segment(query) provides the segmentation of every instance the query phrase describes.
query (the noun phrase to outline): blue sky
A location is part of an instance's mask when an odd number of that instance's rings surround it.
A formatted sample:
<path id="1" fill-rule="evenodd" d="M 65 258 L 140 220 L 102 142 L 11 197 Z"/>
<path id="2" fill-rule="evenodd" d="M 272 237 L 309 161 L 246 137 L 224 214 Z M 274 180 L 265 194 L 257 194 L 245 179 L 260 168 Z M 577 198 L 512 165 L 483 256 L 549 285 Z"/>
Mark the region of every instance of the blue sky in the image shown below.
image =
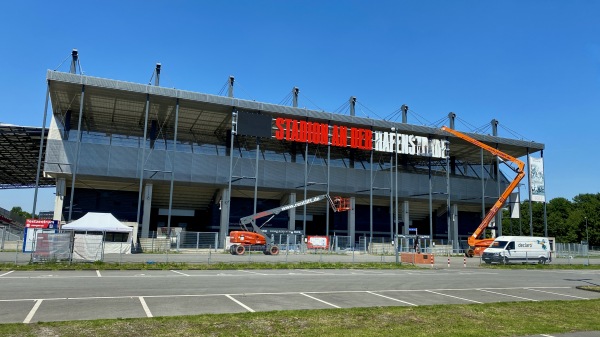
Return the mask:
<path id="1" fill-rule="evenodd" d="M 40 127 L 42 121 L 46 86 L 44 72 L 48 69 L 68 70 L 68 61 L 58 67 L 74 48 L 78 48 L 83 71 L 87 75 L 147 84 L 157 61 L 162 63 L 161 86 L 217 94 L 230 75 L 236 76 L 236 97 L 274 103 L 280 103 L 295 85 L 300 88 L 300 106 L 334 112 L 353 95 L 358 98 L 357 115 L 385 118 L 404 104 L 410 105 L 409 123 L 428 125 L 446 117 L 451 110 L 457 113 L 457 129 L 469 132 L 477 129 L 490 134 L 489 121 L 499 119 L 499 136 L 544 142 L 547 199 L 562 197 L 570 199 L 581 193 L 599 193 L 600 183 L 596 173 L 599 163 L 593 152 L 600 116 L 600 1 L 244 1 L 11 1 L 4 4 L 0 16 L 1 41 L 0 122 Z M 33 194 L 30 190 L 2 190 L 0 194 L 0 207 L 32 210 Z M 53 189 L 43 189 L 36 210 L 53 210 Z"/>

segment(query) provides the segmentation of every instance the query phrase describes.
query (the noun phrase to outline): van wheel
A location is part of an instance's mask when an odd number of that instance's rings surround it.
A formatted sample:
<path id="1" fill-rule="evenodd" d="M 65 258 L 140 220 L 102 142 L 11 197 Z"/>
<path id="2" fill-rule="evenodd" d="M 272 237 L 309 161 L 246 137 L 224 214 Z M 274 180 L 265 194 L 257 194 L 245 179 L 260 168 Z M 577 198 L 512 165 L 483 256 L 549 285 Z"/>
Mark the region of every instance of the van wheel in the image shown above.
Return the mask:
<path id="1" fill-rule="evenodd" d="M 546 264 L 546 258 L 544 257 L 540 257 L 538 261 L 538 264 Z"/>

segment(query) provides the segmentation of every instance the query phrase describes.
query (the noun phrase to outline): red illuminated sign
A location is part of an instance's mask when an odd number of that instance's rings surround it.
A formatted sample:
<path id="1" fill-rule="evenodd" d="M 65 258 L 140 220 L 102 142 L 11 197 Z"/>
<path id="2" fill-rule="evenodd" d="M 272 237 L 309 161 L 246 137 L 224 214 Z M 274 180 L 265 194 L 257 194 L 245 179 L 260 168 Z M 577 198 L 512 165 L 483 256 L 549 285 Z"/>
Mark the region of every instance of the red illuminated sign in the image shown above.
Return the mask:
<path id="1" fill-rule="evenodd" d="M 325 145 L 329 144 L 333 146 L 344 147 L 350 146 L 352 148 L 367 150 L 373 150 L 373 134 L 371 130 L 367 129 L 333 125 L 329 125 L 325 123 L 310 122 L 285 118 L 277 118 L 275 122 L 276 129 L 275 134 L 276 139 L 306 143 Z M 328 142 L 331 134 L 331 143 Z M 348 145 L 348 139 L 350 139 L 350 143 Z"/>

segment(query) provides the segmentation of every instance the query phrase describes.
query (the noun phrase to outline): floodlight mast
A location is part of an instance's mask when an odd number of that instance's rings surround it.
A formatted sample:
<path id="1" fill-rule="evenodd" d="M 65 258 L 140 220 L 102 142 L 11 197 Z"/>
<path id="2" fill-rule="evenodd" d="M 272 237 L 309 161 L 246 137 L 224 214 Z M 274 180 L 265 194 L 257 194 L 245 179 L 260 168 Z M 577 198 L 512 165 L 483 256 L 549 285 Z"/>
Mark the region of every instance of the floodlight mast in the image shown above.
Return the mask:
<path id="1" fill-rule="evenodd" d="M 471 257 L 475 255 L 481 255 L 486 248 L 489 247 L 495 238 L 481 239 L 478 238 L 484 231 L 513 191 L 518 185 L 525 175 L 524 170 L 524 163 L 520 160 L 510 155 L 481 142 L 465 134 L 445 126 L 444 125 L 441 129 L 459 138 L 477 146 L 485 150 L 502 159 L 504 162 L 509 161 L 515 164 L 517 168 L 508 165 L 517 175 L 500 196 L 499 198 L 485 216 L 478 227 L 468 239 L 469 249 L 465 254 L 466 256 Z"/>

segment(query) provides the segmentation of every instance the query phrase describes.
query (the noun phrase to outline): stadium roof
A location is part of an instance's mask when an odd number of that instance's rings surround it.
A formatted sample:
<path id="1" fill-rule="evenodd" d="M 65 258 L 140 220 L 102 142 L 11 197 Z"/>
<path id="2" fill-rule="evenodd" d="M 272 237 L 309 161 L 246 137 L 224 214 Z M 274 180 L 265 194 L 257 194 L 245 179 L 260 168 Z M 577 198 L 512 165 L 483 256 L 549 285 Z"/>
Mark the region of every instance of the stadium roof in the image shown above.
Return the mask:
<path id="1" fill-rule="evenodd" d="M 21 126 L 0 123 L 0 164 L 0 189 L 17 188 L 27 188 L 35 186 L 40 146 L 40 140 L 42 133 L 42 128 Z M 55 186 L 55 179 L 40 177 L 39 186 Z"/>
<path id="2" fill-rule="evenodd" d="M 309 118 L 314 121 L 330 122 L 340 125 L 360 126 L 381 131 L 388 131 L 394 128 L 400 133 L 441 138 L 449 136 L 451 155 L 464 162 L 477 163 L 481 161 L 481 153 L 479 148 L 447 133 L 439 128 L 305 109 L 222 96 L 186 91 L 182 90 L 53 71 L 49 70 L 46 75 L 49 82 L 54 115 L 64 114 L 66 110 L 71 110 L 73 122 L 78 118 L 82 85 L 85 85 L 84 130 L 111 133 L 126 129 L 128 134 L 142 137 L 146 100 L 149 94 L 151 105 L 149 113 L 161 121 L 164 132 L 172 136 L 174 132 L 175 100 L 179 100 L 178 140 L 200 141 L 204 139 L 217 137 L 224 134 L 224 130 L 231 128 L 230 118 L 232 109 L 265 113 L 275 116 L 282 116 L 299 119 Z M 513 156 L 518 158 L 544 149 L 544 144 L 528 141 L 464 132 L 474 138 Z M 484 152 L 484 162 L 492 161 L 493 155 Z"/>

